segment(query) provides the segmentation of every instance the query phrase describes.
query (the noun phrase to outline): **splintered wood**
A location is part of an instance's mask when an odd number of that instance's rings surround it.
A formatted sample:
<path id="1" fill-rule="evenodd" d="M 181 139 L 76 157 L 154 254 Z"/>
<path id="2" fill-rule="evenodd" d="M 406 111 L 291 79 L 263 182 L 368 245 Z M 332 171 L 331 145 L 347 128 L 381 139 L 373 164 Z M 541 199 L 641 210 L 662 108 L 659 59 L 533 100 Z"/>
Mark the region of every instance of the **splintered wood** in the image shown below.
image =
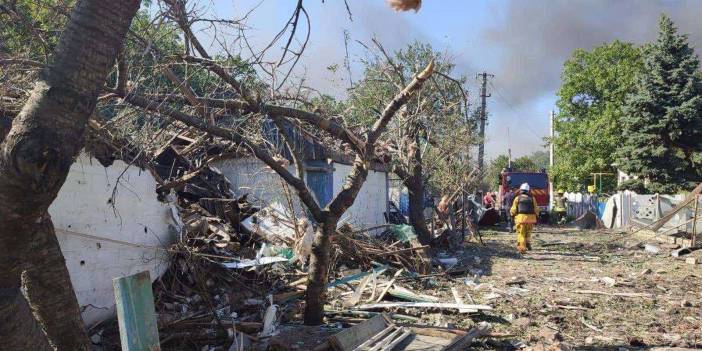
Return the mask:
<path id="1" fill-rule="evenodd" d="M 426 274 L 430 273 L 431 267 L 431 260 L 426 252 L 427 246 L 422 245 L 415 239 L 406 243 L 407 247 L 402 247 L 403 243 L 397 243 L 389 245 L 384 241 L 371 238 L 367 236 L 356 236 L 348 230 L 341 228 L 336 236 L 334 236 L 334 247 L 340 253 L 338 256 L 352 266 L 358 266 L 366 268 L 371 267 L 371 262 L 378 262 L 386 264 L 412 272 L 416 272 L 420 274 Z"/>
<path id="2" fill-rule="evenodd" d="M 387 351 L 391 350 L 405 339 L 413 333 L 409 328 L 397 326 L 384 314 L 380 314 L 366 321 L 330 337 L 330 343 L 333 349 L 339 351 Z"/>

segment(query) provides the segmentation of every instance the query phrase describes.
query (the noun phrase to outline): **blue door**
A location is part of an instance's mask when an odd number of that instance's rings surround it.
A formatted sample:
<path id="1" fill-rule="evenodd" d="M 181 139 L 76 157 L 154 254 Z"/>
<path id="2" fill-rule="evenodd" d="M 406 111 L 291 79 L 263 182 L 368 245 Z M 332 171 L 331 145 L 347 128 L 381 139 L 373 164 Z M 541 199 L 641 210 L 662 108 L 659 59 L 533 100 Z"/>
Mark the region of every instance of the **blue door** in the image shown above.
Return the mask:
<path id="1" fill-rule="evenodd" d="M 331 169 L 327 170 L 321 170 L 315 169 L 306 171 L 307 184 L 314 194 L 320 206 L 324 207 L 328 205 L 332 198 L 333 192 L 333 174 Z"/>

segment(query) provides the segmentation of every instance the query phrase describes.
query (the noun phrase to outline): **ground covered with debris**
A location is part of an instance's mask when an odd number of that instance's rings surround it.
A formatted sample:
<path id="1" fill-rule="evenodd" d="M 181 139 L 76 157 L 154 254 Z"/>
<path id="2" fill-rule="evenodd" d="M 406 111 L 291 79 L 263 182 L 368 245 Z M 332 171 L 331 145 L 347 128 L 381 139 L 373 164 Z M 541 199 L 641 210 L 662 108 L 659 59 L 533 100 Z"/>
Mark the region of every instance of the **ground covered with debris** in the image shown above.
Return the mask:
<path id="1" fill-rule="evenodd" d="M 533 236 L 534 248 L 525 255 L 518 254 L 514 247 L 515 235 L 502 230 L 483 230 L 483 244 L 468 241 L 455 251 L 432 250 L 433 270 L 418 274 L 418 267 L 402 262 L 422 262 L 412 246 L 382 247 L 383 240 L 396 241 L 396 237 L 371 238 L 341 231 L 337 240 L 346 244 L 338 244 L 333 274 L 337 277 L 330 281 L 326 325 L 312 327 L 302 326 L 301 319 L 304 273 L 287 262 L 279 262 L 243 272 L 200 266 L 202 274 L 182 275 L 180 279 L 162 280 L 156 283 L 162 349 L 185 350 L 295 350 L 356 349 L 358 343 L 375 338 L 386 343 L 382 350 L 459 350 L 467 348 L 490 350 L 636 350 L 663 347 L 702 348 L 702 266 L 688 262 L 690 257 L 702 257 L 702 250 L 677 258 L 670 256 L 676 245 L 656 243 L 657 251 L 636 244 L 641 239 L 623 231 L 538 227 Z M 181 274 L 194 266 L 184 261 L 179 264 Z M 103 328 L 100 335 L 109 338 L 109 328 Z M 343 250 L 352 242 L 357 251 Z M 190 277 L 203 281 L 184 282 Z"/>
<path id="2" fill-rule="evenodd" d="M 481 339 L 480 346 L 486 349 L 510 349 L 526 346 L 537 349 L 561 342 L 560 347 L 588 350 L 604 350 L 637 349 L 660 346 L 702 347 L 702 269 L 699 264 L 686 263 L 684 258 L 672 258 L 669 253 L 675 246 L 661 244 L 656 255 L 639 247 L 627 249 L 639 240 L 626 232 L 602 230 L 580 230 L 569 228 L 536 227 L 534 238 L 534 249 L 524 256 L 517 254 L 514 248 L 515 235 L 500 230 L 483 232 L 485 245 L 467 244 L 458 266 L 468 274 L 454 276 L 452 280 L 436 279 L 436 286 L 431 293 L 448 299 L 451 295 L 450 287 L 456 287 L 460 295 L 469 296 L 477 302 L 491 305 L 494 309 L 478 316 L 466 318 L 456 315 L 427 314 L 421 318 L 426 322 L 452 323 L 461 328 L 470 328 L 476 321 L 486 320 L 492 323 L 492 333 L 506 336 L 502 338 Z M 689 255 L 700 257 L 700 250 Z"/>

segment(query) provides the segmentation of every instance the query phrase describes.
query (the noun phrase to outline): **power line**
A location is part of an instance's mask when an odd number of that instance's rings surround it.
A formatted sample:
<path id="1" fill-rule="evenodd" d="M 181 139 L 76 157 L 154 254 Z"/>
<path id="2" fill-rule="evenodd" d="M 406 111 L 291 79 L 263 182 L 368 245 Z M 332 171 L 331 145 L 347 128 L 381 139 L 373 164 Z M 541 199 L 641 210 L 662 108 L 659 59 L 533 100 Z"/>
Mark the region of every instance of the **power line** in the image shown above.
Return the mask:
<path id="1" fill-rule="evenodd" d="M 497 97 L 508 106 L 511 110 L 517 114 L 524 115 L 528 115 L 523 111 L 518 111 L 516 107 L 510 102 L 508 100 L 494 84 L 493 82 L 489 82 L 492 89 L 497 93 Z M 544 136 L 539 135 L 528 123 L 524 123 L 521 121 L 520 125 L 526 126 L 527 130 L 538 139 L 543 140 Z M 512 122 L 517 122 L 514 117 L 509 117 L 514 121 Z"/>

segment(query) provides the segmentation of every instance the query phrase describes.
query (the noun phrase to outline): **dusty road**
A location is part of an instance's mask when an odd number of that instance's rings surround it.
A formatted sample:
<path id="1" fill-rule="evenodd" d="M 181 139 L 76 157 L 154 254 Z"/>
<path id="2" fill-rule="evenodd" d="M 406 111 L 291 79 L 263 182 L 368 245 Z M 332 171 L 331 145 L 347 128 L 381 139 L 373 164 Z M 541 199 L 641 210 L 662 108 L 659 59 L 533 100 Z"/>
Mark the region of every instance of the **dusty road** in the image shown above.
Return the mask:
<path id="1" fill-rule="evenodd" d="M 495 309 L 490 314 L 469 320 L 456 315 L 445 316 L 428 315 L 425 319 L 452 323 L 466 328 L 482 319 L 493 323 L 493 332 L 514 336 L 482 342 L 484 347 L 491 349 L 510 349 L 526 345 L 536 350 L 558 338 L 571 349 L 602 350 L 638 349 L 659 346 L 702 347 L 702 265 L 686 264 L 684 260 L 670 257 L 670 249 L 662 248 L 660 255 L 652 255 L 641 249 L 625 250 L 627 240 L 631 243 L 637 242 L 622 232 L 602 231 L 579 231 L 574 229 L 541 227 L 536 230 L 534 250 L 521 257 L 514 248 L 515 235 L 501 231 L 484 231 L 485 245 L 468 244 L 461 255 L 461 265 L 470 269 L 452 281 L 438 280 L 435 295 L 451 298 L 450 287 L 456 287 L 465 300 L 472 298 L 479 303 L 490 303 Z M 702 258 L 702 250 L 692 253 Z M 478 279 L 466 278 L 478 274 Z"/>

